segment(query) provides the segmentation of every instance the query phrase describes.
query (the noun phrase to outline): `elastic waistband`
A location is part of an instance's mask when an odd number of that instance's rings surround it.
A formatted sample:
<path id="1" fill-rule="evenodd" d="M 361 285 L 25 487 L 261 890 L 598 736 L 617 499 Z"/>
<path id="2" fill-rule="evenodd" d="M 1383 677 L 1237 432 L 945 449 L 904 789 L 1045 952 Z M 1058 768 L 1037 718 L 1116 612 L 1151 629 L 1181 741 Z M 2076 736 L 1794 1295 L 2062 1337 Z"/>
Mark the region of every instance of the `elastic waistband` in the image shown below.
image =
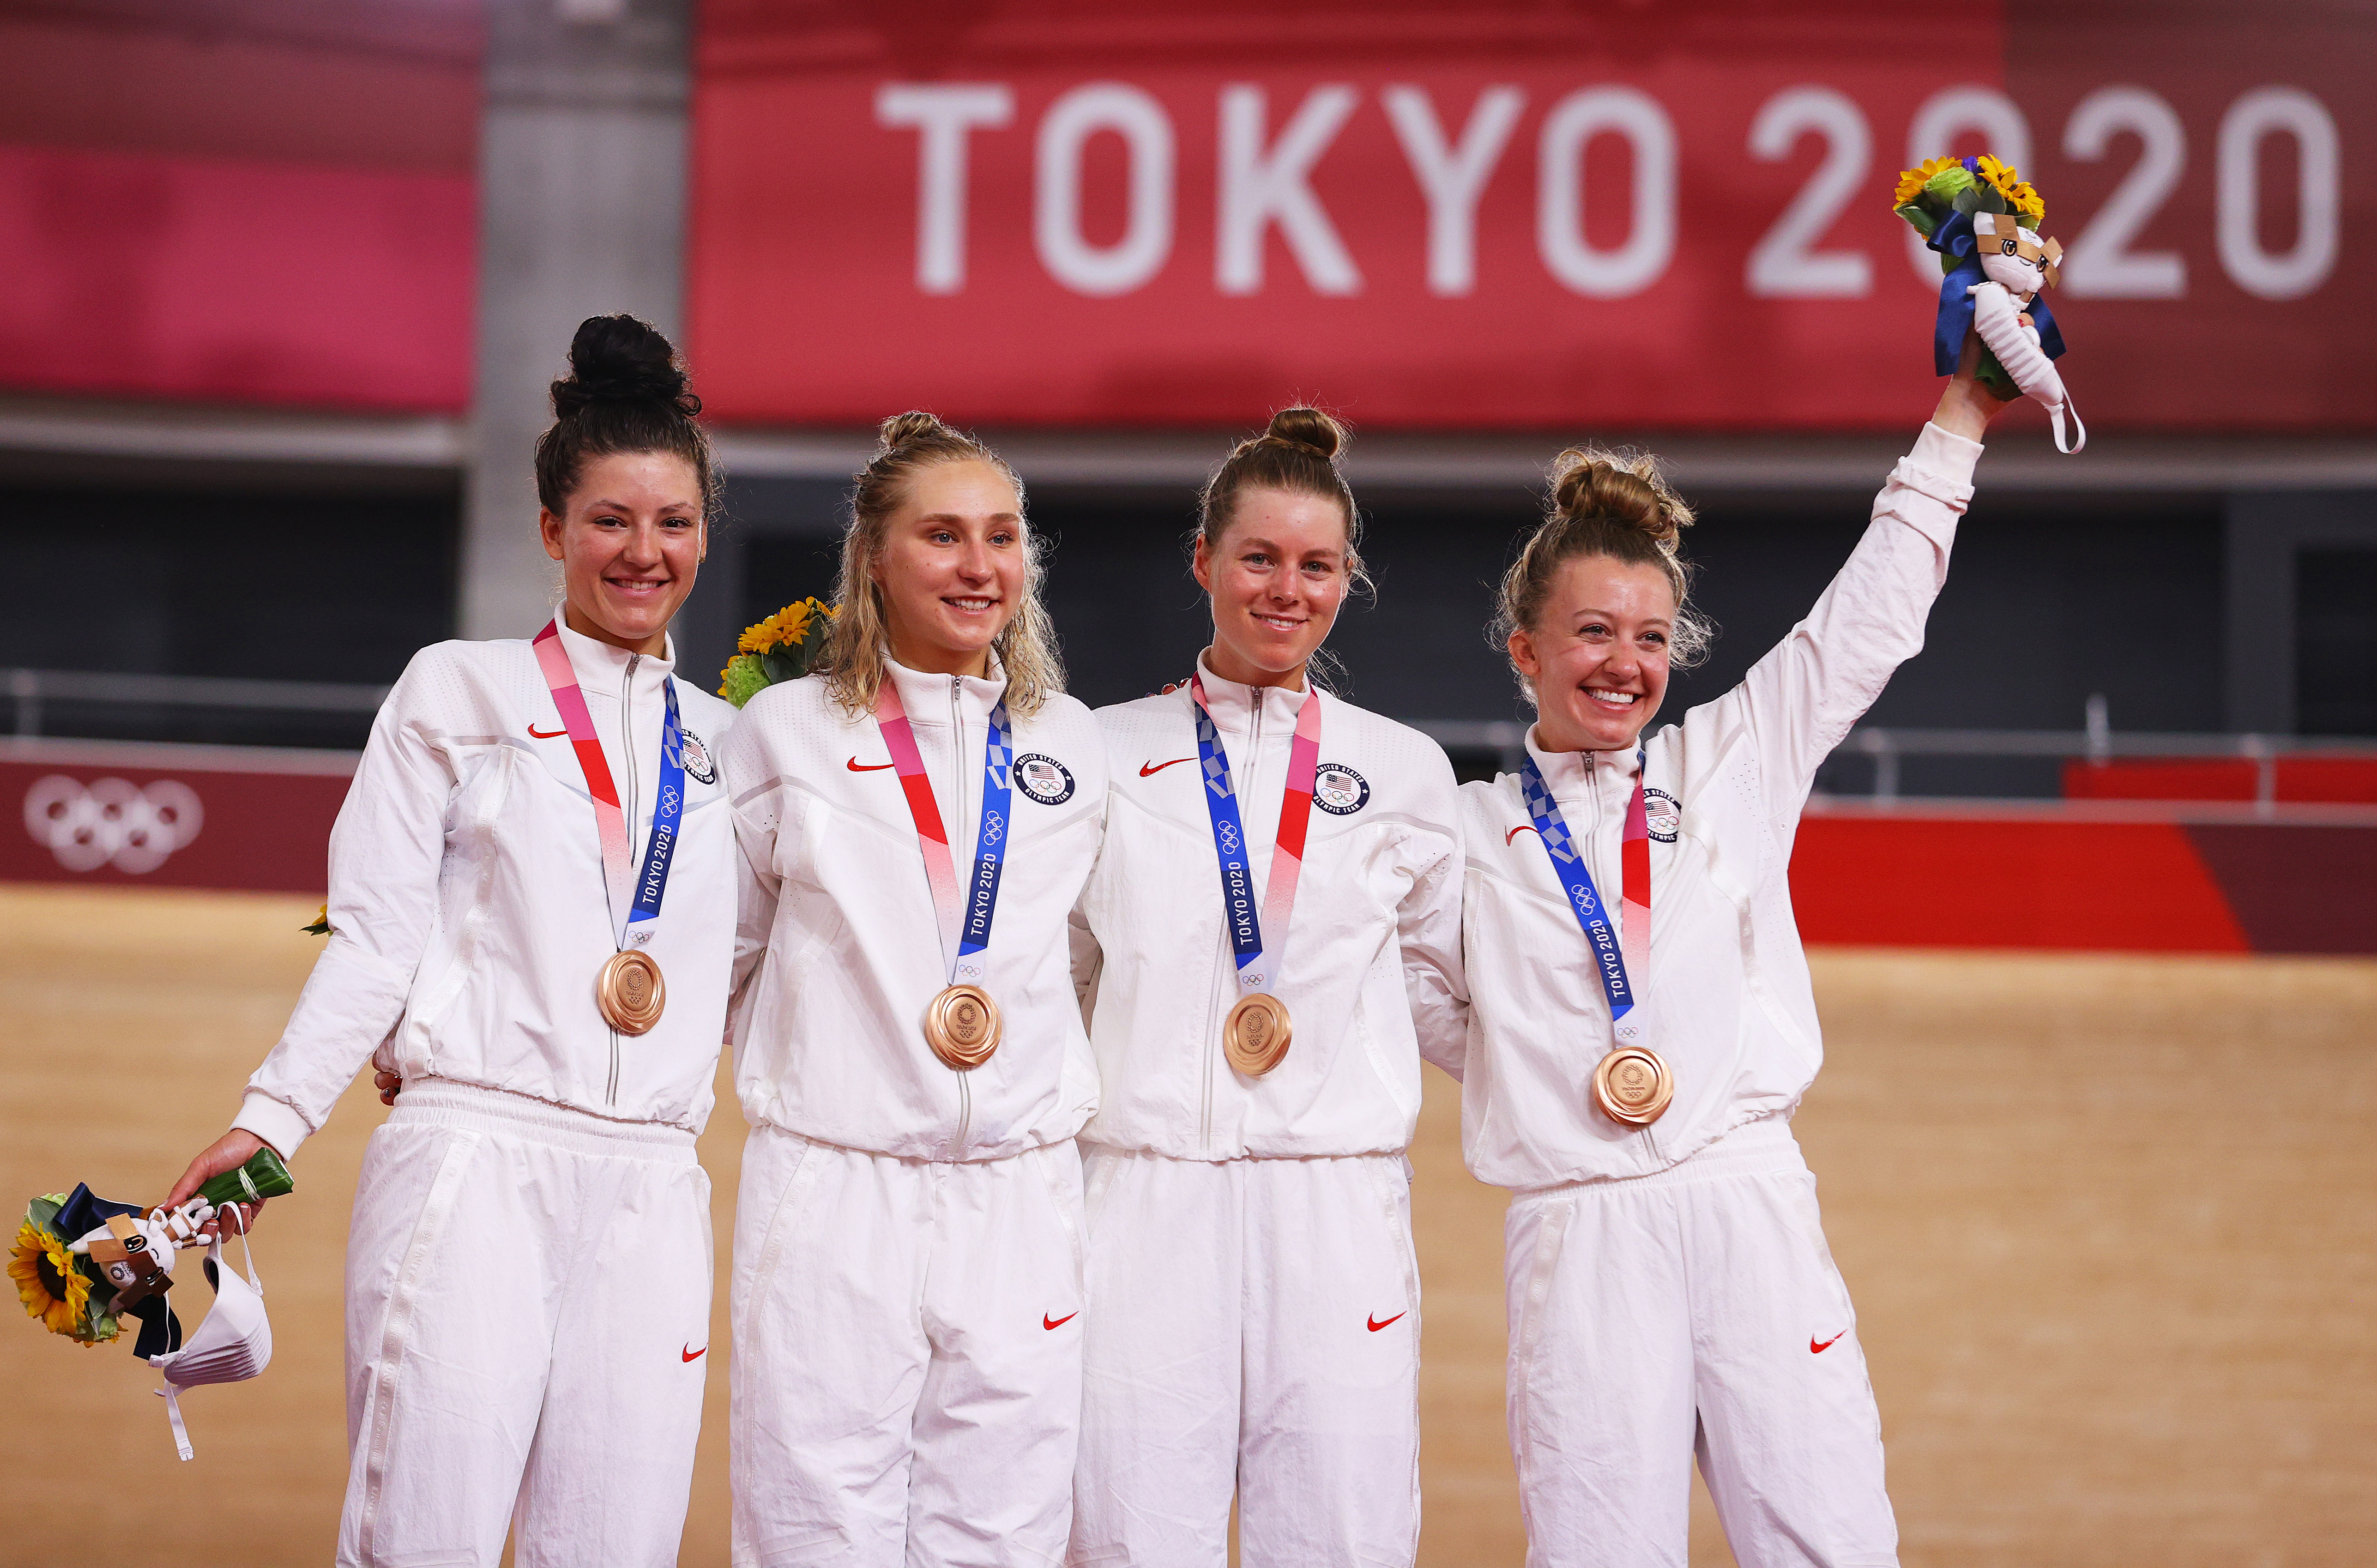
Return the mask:
<path id="1" fill-rule="evenodd" d="M 695 1135 L 686 1129 L 667 1124 L 608 1119 L 588 1111 L 505 1091 L 431 1077 L 406 1083 L 388 1119 L 389 1125 L 472 1126 L 589 1155 L 685 1164 L 696 1164 Z"/>
<path id="2" fill-rule="evenodd" d="M 1799 1173 L 1808 1168 L 1786 1118 L 1770 1115 L 1727 1132 L 1699 1152 L 1660 1170 L 1633 1176 L 1590 1179 L 1516 1191 L 1513 1203 L 1590 1192 L 1639 1191 L 1682 1186 L 1733 1177 Z"/>

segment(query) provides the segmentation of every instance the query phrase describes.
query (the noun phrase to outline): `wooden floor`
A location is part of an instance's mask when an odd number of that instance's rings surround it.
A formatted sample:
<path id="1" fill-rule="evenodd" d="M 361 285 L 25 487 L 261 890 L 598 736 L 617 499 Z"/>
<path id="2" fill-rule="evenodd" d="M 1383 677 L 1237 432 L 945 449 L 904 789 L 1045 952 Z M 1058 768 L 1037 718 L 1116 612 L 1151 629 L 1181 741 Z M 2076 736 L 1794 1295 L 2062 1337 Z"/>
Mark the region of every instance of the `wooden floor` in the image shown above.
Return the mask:
<path id="1" fill-rule="evenodd" d="M 1907 1564 L 2270 1568 L 2371 1562 L 2377 1520 L 2377 961 L 1927 955 L 1834 951 L 1816 960 L 1830 1061 L 1797 1124 L 1822 1188 L 1832 1246 L 1856 1296 L 1889 1442 Z M 360 1086 L 298 1163 L 299 1193 L 270 1207 L 258 1253 L 276 1333 L 274 1364 L 257 1382 L 195 1391 L 185 1406 L 197 1459 L 175 1462 L 156 1380 L 120 1346 L 78 1349 L 18 1319 L 0 1331 L 0 1562 L 107 1561 L 322 1564 L 329 1557 L 345 1468 L 339 1303 L 341 1242 L 363 1142 L 384 1112 Z M 8 1009 L 0 1062 L 0 1203 L 87 1180 L 104 1195 L 151 1202 L 233 1113 L 242 1079 L 277 1035 L 317 945 L 297 930 L 314 909 L 290 898 L 0 887 Z M 1414 1163 L 1426 1306 L 1424 1563 L 1518 1564 L 1523 1550 L 1501 1418 L 1500 1196 L 1460 1169 L 1454 1095 L 1433 1073 Z M 723 1299 L 686 1562 L 725 1562 Z M 730 1105 L 701 1145 L 721 1195 L 732 1195 L 742 1125 Z M 1696 1515 L 1694 1564 L 1730 1561 L 1704 1503 Z M 722 1277 L 731 1213 L 717 1211 Z"/>

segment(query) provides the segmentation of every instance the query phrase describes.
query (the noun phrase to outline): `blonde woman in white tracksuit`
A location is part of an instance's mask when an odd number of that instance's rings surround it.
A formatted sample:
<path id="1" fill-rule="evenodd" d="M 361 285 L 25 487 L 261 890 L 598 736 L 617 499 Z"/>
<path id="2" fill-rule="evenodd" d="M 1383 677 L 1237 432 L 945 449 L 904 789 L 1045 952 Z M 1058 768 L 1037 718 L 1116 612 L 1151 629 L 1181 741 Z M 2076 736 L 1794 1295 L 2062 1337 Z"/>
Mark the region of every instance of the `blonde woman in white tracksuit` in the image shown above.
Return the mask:
<path id="1" fill-rule="evenodd" d="M 395 1109 L 371 1138 L 356 1193 L 347 1256 L 346 1360 L 351 1470 L 336 1551 L 340 1564 L 496 1564 L 510 1528 L 521 1565 L 674 1564 L 685 1520 L 701 1402 L 711 1281 L 711 1192 L 693 1143 L 709 1113 L 728 993 L 739 856 L 712 757 L 735 711 L 677 676 L 667 625 L 694 583 L 714 489 L 710 449 L 667 341 L 642 323 L 618 316 L 580 327 L 536 462 L 543 544 L 564 570 L 565 605 L 534 640 L 437 643 L 416 655 L 382 706 L 330 840 L 328 941 L 284 1033 L 251 1081 L 233 1131 L 195 1160 L 170 1201 L 267 1145 L 293 1157 L 367 1059 Z"/>
<path id="2" fill-rule="evenodd" d="M 1103 833 L 1106 765 L 1091 712 L 1062 691 L 1019 484 L 995 454 L 927 414 L 887 421 L 878 455 L 857 480 L 824 672 L 762 690 L 746 707 L 723 763 L 748 871 L 735 1025 L 737 1090 L 749 1122 L 735 1240 L 731 1453 L 736 1564 L 1044 1564 L 1064 1551 L 1081 1397 L 1081 1266 L 1080 1130 L 1097 1104 L 1096 1078 L 1072 982 L 1066 925 Z"/>
<path id="3" fill-rule="evenodd" d="M 1211 596 L 1215 635 L 1188 682 L 1099 712 L 1113 781 L 1106 839 L 1077 920 L 1103 1103 L 1085 1131 L 1091 1236 L 1086 1382 L 1071 1563 L 1221 1568 L 1235 1490 L 1245 1563 L 1302 1567 L 1409 1563 L 1416 1551 L 1418 1285 L 1409 1227 L 1407 1148 L 1420 1103 L 1422 1054 L 1450 1063 L 1464 1035 L 1458 945 L 1461 868 L 1453 774 L 1440 748 L 1420 735 L 1317 689 L 1308 667 L 1358 571 L 1353 500 L 1332 461 L 1341 432 L 1324 414 L 1296 408 L 1237 448 L 1206 488 L 1194 569 Z"/>
<path id="4" fill-rule="evenodd" d="M 1648 462 L 1572 451 L 1559 461 L 1554 508 L 1505 578 L 1499 631 L 1538 711 L 1523 770 L 1461 791 L 1467 867 L 1464 948 L 1474 998 L 1463 1103 L 1466 1160 L 1479 1179 L 1517 1190 L 1507 1216 L 1508 1406 L 1534 1567 L 1683 1565 L 1693 1453 L 1743 1568 L 1879 1568 L 1897 1561 L 1877 1414 L 1846 1292 L 1823 1240 L 1813 1185 L 1788 1123 L 1822 1059 L 1818 1020 L 1786 875 L 1794 831 L 1817 768 L 1921 640 L 1996 400 L 1972 380 L 1967 365 L 1879 495 L 1869 530 L 1812 612 L 1730 691 L 1646 738 L 1671 669 L 1705 640 L 1674 544 L 1689 515 Z"/>

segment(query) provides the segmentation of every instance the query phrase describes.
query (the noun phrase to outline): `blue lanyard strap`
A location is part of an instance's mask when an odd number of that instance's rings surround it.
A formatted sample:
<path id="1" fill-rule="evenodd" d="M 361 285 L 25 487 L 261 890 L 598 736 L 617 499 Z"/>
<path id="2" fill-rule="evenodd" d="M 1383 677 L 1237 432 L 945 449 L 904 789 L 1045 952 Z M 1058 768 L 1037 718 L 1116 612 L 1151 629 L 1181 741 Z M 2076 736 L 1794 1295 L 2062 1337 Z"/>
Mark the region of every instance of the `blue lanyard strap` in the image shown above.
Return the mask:
<path id="1" fill-rule="evenodd" d="M 980 962 L 967 962 L 987 948 L 1003 868 L 1004 850 L 1009 828 L 1013 756 L 1009 717 L 1003 698 L 990 714 L 985 750 L 983 796 L 973 871 L 968 882 L 957 970 L 961 979 L 981 979 L 985 968 Z"/>
<path id="2" fill-rule="evenodd" d="M 1525 757 L 1521 772 L 1523 796 L 1531 819 L 1578 923 L 1593 948 L 1596 968 L 1608 1000 L 1613 1024 L 1626 1016 L 1638 999 L 1625 968 L 1617 926 L 1608 914 L 1587 868 L 1582 847 L 1576 844 L 1533 755 Z"/>
<path id="3" fill-rule="evenodd" d="M 664 712 L 661 767 L 651 835 L 627 921 L 630 943 L 639 945 L 650 940 L 651 930 L 636 931 L 638 925 L 657 919 L 678 838 L 684 808 L 685 782 L 682 727 L 673 678 L 663 678 Z"/>
<path id="4" fill-rule="evenodd" d="M 1204 796 L 1219 865 L 1224 915 L 1236 967 L 1241 971 L 1262 958 L 1263 943 L 1250 868 L 1250 861 L 1227 757 L 1212 719 L 1203 703 L 1191 700 Z"/>

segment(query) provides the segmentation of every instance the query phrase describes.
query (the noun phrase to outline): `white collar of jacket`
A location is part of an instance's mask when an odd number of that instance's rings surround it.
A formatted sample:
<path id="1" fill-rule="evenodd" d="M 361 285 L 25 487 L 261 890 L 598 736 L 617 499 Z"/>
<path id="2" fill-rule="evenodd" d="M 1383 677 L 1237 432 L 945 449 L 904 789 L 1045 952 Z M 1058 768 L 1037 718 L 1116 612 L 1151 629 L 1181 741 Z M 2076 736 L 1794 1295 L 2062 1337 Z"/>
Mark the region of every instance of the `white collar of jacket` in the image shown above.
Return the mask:
<path id="1" fill-rule="evenodd" d="M 1245 733 L 1249 727 L 1259 702 L 1266 727 L 1278 726 L 1280 735 L 1291 732 L 1308 687 L 1248 686 L 1215 676 L 1202 651 L 1196 662 L 1210 709 L 1218 728 L 1231 733 Z"/>
<path id="2" fill-rule="evenodd" d="M 664 634 L 663 650 L 659 655 L 634 655 L 626 650 L 575 631 L 556 617 L 560 638 L 582 688 L 615 695 L 631 660 L 640 657 L 633 676 L 639 690 L 648 684 L 656 689 L 659 682 L 674 673 L 675 652 L 673 638 Z"/>
<path id="3" fill-rule="evenodd" d="M 988 677 L 952 676 L 913 670 L 887 655 L 882 659 L 886 675 L 895 685 L 899 697 L 912 724 L 946 727 L 951 723 L 951 681 L 955 679 L 960 716 L 971 726 L 986 726 L 991 712 L 1006 695 L 1006 679 L 996 653 L 990 655 Z"/>
<path id="4" fill-rule="evenodd" d="M 1542 746 L 1539 724 L 1529 727 L 1524 743 L 1529 755 L 1535 760 L 1555 798 L 1580 798 L 1598 787 L 1624 785 L 1630 789 L 1638 767 L 1638 747 L 1611 751 L 1549 752 Z"/>

